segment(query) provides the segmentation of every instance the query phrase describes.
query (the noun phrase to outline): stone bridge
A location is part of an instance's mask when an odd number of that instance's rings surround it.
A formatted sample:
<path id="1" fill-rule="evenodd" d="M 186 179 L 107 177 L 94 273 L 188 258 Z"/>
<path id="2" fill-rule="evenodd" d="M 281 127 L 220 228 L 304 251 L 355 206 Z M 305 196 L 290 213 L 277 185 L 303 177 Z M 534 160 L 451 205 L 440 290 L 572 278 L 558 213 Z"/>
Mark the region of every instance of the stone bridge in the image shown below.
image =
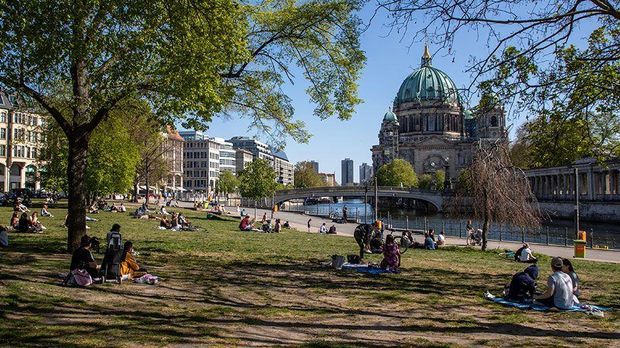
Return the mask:
<path id="1" fill-rule="evenodd" d="M 364 197 L 366 193 L 365 186 L 341 186 L 337 187 L 322 187 L 302 189 L 279 190 L 275 192 L 274 203 L 279 203 L 294 199 L 318 198 L 323 197 Z M 397 187 L 378 187 L 377 193 L 378 197 L 386 197 L 414 199 L 424 201 L 431 204 L 436 208 L 438 212 L 442 211 L 444 198 L 440 191 L 416 189 L 409 189 Z M 375 196 L 374 187 L 370 187 L 367 192 L 369 199 Z"/>

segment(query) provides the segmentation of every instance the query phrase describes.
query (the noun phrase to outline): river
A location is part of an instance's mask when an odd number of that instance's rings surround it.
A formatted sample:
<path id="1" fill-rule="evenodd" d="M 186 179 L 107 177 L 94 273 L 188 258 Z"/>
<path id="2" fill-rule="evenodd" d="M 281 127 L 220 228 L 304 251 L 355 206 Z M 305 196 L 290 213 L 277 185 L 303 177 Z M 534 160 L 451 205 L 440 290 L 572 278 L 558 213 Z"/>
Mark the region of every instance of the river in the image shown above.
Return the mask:
<path id="1" fill-rule="evenodd" d="M 509 241 L 523 241 L 564 245 L 571 245 L 574 238 L 574 222 L 570 220 L 543 221 L 542 226 L 533 230 L 524 231 L 520 227 L 501 224 L 492 224 L 488 238 Z M 379 208 L 378 213 L 379 218 L 392 227 L 422 230 L 432 228 L 437 231 L 444 230 L 447 235 L 460 236 L 465 234 L 466 219 L 459 219 L 449 218 L 439 214 L 431 215 L 425 215 L 414 210 L 392 209 L 388 210 Z M 347 208 L 349 219 L 355 219 L 361 223 L 373 221 L 374 215 L 373 205 L 365 204 L 361 199 L 352 199 L 334 203 L 322 203 L 310 205 L 300 205 L 291 204 L 287 207 L 287 211 L 301 211 L 312 215 L 342 217 L 343 208 Z M 588 233 L 588 245 L 598 245 L 610 248 L 620 248 L 620 225 L 582 221 L 580 227 Z M 474 228 L 481 228 L 483 223 L 472 219 Z"/>

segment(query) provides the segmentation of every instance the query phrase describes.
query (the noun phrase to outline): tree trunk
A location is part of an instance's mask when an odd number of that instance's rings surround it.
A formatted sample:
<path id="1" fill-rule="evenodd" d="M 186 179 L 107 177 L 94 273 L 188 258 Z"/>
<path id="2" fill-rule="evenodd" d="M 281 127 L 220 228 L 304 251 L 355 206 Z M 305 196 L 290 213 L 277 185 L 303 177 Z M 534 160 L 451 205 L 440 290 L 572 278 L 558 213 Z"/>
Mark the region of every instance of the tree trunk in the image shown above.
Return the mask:
<path id="1" fill-rule="evenodd" d="M 68 230 L 67 250 L 71 253 L 80 246 L 80 240 L 86 233 L 86 188 L 85 184 L 86 180 L 87 156 L 89 141 L 89 134 L 81 134 L 79 135 L 69 136 L 68 161 L 67 171 L 68 185 L 68 216 L 66 222 Z"/>
<path id="2" fill-rule="evenodd" d="M 255 215 L 254 217 L 254 221 L 256 221 L 257 217 L 257 199 L 254 199 L 254 211 Z"/>
<path id="3" fill-rule="evenodd" d="M 484 212 L 483 228 L 482 239 L 482 251 L 486 251 L 487 247 L 487 238 L 488 232 L 490 225 L 490 218 L 491 210 L 490 203 L 488 199 L 488 195 L 485 191 L 484 198 L 485 209 Z"/>
<path id="4" fill-rule="evenodd" d="M 138 202 L 139 188 L 139 183 L 136 181 L 134 184 L 132 201 L 137 203 Z"/>
<path id="5" fill-rule="evenodd" d="M 150 191 L 148 175 L 146 175 L 145 182 L 146 187 L 145 191 L 146 191 L 145 199 L 145 203 L 148 208 L 149 200 L 149 193 Z"/>

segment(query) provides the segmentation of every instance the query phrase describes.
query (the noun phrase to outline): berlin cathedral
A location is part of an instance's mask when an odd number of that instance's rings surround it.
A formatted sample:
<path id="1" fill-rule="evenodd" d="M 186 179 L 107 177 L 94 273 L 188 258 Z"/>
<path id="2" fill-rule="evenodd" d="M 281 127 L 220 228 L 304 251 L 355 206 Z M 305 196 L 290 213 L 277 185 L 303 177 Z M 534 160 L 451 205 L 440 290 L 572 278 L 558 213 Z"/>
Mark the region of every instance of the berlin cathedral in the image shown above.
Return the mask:
<path id="1" fill-rule="evenodd" d="M 379 144 L 371 147 L 374 173 L 381 166 L 397 158 L 409 161 L 418 175 L 433 173 L 438 170 L 445 170 L 447 177 L 455 178 L 461 169 L 465 168 L 471 163 L 474 148 L 478 140 L 487 141 L 507 140 L 504 109 L 499 104 L 483 112 L 475 108 L 468 110 L 463 103 L 455 84 L 447 74 L 432 66 L 432 58 L 426 46 L 419 67 L 403 81 L 393 102 L 393 108 L 384 115 L 379 134 Z"/>

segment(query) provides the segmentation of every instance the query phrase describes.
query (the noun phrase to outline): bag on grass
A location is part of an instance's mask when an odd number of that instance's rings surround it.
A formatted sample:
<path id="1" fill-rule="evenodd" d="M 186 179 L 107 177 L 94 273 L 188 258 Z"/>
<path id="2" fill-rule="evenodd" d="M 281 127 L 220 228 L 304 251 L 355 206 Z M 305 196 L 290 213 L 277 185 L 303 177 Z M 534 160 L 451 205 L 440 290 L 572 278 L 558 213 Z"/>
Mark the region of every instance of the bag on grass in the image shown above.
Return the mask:
<path id="1" fill-rule="evenodd" d="M 91 276 L 86 270 L 82 269 L 76 269 L 72 271 L 71 270 L 71 274 L 72 282 L 70 279 L 68 283 L 75 283 L 75 285 L 84 287 L 89 286 L 93 284 L 93 280 Z"/>

